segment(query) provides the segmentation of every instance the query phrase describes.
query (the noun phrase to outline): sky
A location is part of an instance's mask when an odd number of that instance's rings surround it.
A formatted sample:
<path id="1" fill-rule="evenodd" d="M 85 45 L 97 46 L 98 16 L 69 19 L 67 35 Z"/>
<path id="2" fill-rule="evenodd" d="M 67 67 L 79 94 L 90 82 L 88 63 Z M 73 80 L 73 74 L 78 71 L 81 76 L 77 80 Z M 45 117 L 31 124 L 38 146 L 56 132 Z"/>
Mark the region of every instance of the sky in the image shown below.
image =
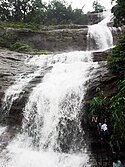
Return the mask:
<path id="1" fill-rule="evenodd" d="M 87 13 L 88 11 L 92 11 L 92 5 L 94 0 L 65 0 L 68 4 L 72 4 L 73 9 L 76 8 L 82 8 L 84 5 L 84 10 L 83 8 L 84 13 Z M 103 6 L 107 8 L 105 9 L 110 9 L 112 5 L 111 4 L 111 0 L 98 0 L 98 2 Z M 43 0 L 43 2 L 49 2 L 49 0 Z"/>

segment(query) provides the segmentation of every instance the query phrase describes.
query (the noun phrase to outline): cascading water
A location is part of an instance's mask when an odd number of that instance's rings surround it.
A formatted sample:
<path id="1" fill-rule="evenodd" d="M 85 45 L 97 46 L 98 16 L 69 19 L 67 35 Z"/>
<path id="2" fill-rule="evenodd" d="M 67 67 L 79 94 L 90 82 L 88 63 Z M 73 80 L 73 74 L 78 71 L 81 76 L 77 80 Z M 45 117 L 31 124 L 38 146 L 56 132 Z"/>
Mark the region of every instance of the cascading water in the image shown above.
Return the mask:
<path id="1" fill-rule="evenodd" d="M 41 71 L 45 67 L 52 67 L 52 69 L 46 73 L 40 83 L 35 86 L 32 90 L 29 97 L 27 102 L 23 110 L 23 114 L 22 129 L 20 134 L 17 134 L 7 147 L 1 152 L 1 156 L 0 163 L 1 167 L 69 167 L 82 167 L 86 166 L 89 160 L 89 156 L 86 152 L 87 147 L 86 145 L 86 141 L 84 141 L 84 132 L 81 126 L 80 120 L 81 118 L 81 109 L 83 106 L 83 102 L 84 96 L 86 92 L 87 86 L 86 84 L 92 76 L 90 75 L 90 71 L 96 70 L 97 67 L 99 67 L 98 63 L 92 61 L 92 52 L 90 51 L 82 52 L 84 51 L 74 51 L 76 52 L 62 53 L 62 54 L 39 56 L 34 56 L 26 61 L 27 64 L 36 68 L 36 72 L 30 74 L 19 78 L 14 85 L 11 86 L 6 92 L 4 101 L 8 113 L 11 106 L 15 99 L 19 98 L 21 92 L 29 83 L 35 76 L 40 75 Z M 96 35 L 94 35 L 95 31 L 92 25 L 89 29 L 89 34 L 93 35 L 94 38 L 97 42 L 99 49 L 106 49 L 112 45 L 112 41 L 107 40 L 111 35 L 107 26 L 101 26 L 101 28 L 104 28 L 102 33 L 96 31 Z M 95 36 L 99 36 L 100 38 L 96 40 Z M 103 45 L 99 43 L 107 43 L 108 44 Z M 107 35 L 102 37 L 103 33 Z M 9 103 L 7 99 L 11 99 Z"/>
<path id="2" fill-rule="evenodd" d="M 14 84 L 8 88 L 5 92 L 5 96 L 3 100 L 3 104 L 2 105 L 3 111 L 5 111 L 4 115 L 5 113 L 5 115 L 9 113 L 8 112 L 10 109 L 14 101 L 19 98 L 20 94 L 23 92 L 23 88 L 25 88 L 32 79 L 39 75 L 40 75 L 41 71 L 41 70 L 38 69 L 38 70 L 33 73 L 27 75 L 23 74 L 22 74 L 16 79 L 15 84 Z"/>
<path id="3" fill-rule="evenodd" d="M 103 20 L 97 24 L 96 24 L 89 26 L 88 27 L 88 37 L 89 39 L 88 40 L 93 42 L 91 43 L 90 41 L 90 46 L 88 46 L 89 50 L 94 50 L 92 51 L 96 50 L 96 51 L 98 50 L 103 51 L 108 49 L 112 47 L 113 47 L 113 38 L 110 27 L 107 26 L 107 22 L 108 24 L 112 17 L 112 15 L 110 11 L 107 13 L 106 14 L 104 20 Z"/>
<path id="4" fill-rule="evenodd" d="M 29 97 L 29 99 L 24 109 L 24 117 L 23 121 L 22 134 L 17 136 L 9 145 L 7 148 L 9 152 L 6 157 L 9 157 L 9 161 L 6 161 L 6 159 L 2 159 L 0 163 L 5 167 L 41 167 L 39 166 L 48 167 L 54 166 L 57 167 L 80 167 L 84 166 L 87 162 L 89 157 L 85 152 L 86 148 L 84 138 L 83 139 L 84 132 L 81 127 L 80 122 L 80 110 L 82 106 L 82 101 L 84 97 L 86 88 L 85 86 L 86 82 L 89 78 L 89 72 L 90 68 L 94 68 L 98 67 L 98 63 L 92 63 L 91 52 L 80 52 L 76 51 L 76 52 L 65 53 L 61 54 L 46 56 L 45 60 L 43 60 L 43 56 L 35 56 L 27 62 L 30 65 L 40 66 L 43 61 L 47 61 L 45 64 L 48 66 L 54 66 L 50 72 L 46 73 L 41 83 L 40 83 L 34 88 Z"/>

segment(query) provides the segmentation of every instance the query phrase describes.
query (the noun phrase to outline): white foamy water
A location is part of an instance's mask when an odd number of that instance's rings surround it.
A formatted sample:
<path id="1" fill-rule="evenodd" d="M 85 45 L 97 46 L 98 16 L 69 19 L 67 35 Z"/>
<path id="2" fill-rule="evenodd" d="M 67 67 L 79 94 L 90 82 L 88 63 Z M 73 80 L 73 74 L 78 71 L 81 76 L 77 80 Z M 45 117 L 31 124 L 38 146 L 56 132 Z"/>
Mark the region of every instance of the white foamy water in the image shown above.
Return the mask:
<path id="1" fill-rule="evenodd" d="M 95 43 L 97 46 L 95 50 L 98 51 L 96 50 L 102 51 L 106 50 L 112 47 L 113 47 L 113 38 L 112 33 L 110 27 L 107 26 L 107 23 L 109 23 L 112 17 L 112 16 L 111 12 L 107 12 L 106 15 L 102 21 L 97 24 L 96 24 L 89 26 L 88 27 L 88 40 L 91 41 L 92 39 L 96 42 Z M 89 48 L 93 50 L 94 50 L 93 48 L 93 44 L 90 43 L 90 44 Z"/>
<path id="2" fill-rule="evenodd" d="M 2 106 L 3 110 L 7 109 L 6 110 L 7 113 L 10 109 L 12 107 L 10 106 L 14 103 L 12 102 L 19 98 L 20 94 L 23 93 L 23 88 L 25 88 L 31 80 L 37 76 L 39 76 L 41 72 L 41 70 L 37 69 L 39 70 L 37 70 L 34 72 L 30 74 L 20 74 L 19 78 L 18 76 L 14 84 L 8 88 L 5 92 L 5 96 L 3 100 L 3 104 Z"/>
<path id="3" fill-rule="evenodd" d="M 7 149 L 6 158 L 2 158 L 0 162 L 2 165 L 2 167 L 64 167 L 82 167 L 88 163 L 89 157 L 86 153 L 87 148 L 85 144 L 83 136 L 84 132 L 81 127 L 80 121 L 81 109 L 83 105 L 83 101 L 84 97 L 87 87 L 86 82 L 90 79 L 89 70 L 98 67 L 98 63 L 92 62 L 92 52 L 79 52 L 78 51 L 74 52 L 66 53 L 54 55 L 49 55 L 45 57 L 35 56 L 28 61 L 29 65 L 42 66 L 43 62 L 48 66 L 53 66 L 52 70 L 45 74 L 41 83 L 38 84 L 33 90 L 30 95 L 27 103 L 24 110 L 24 116 L 22 130 L 22 134 L 17 135 L 13 141 L 8 145 Z"/>
<path id="4" fill-rule="evenodd" d="M 24 117 L 22 123 L 22 133 L 18 134 L 15 137 L 1 154 L 0 165 L 2 167 L 84 167 L 84 166 L 88 167 L 89 157 L 87 153 L 87 146 L 84 140 L 84 133 L 83 128 L 81 128 L 81 110 L 84 104 L 84 97 L 86 93 L 87 88 L 87 84 L 92 77 L 91 74 L 94 71 L 99 67 L 98 63 L 92 61 L 92 52 L 88 51 L 84 52 L 75 51 L 77 52 L 70 52 L 68 53 L 34 56 L 26 61 L 29 66 L 33 66 L 37 68 L 36 72 L 19 78 L 14 85 L 9 88 L 5 95 L 5 102 L 7 99 L 11 99 L 9 103 L 6 103 L 10 108 L 15 98 L 16 100 L 19 96 L 25 86 L 36 76 L 40 75 L 41 71 L 43 67 L 51 67 L 49 71 L 45 74 L 41 82 L 33 88 L 25 107 L 23 110 Z M 112 35 L 109 28 L 104 24 L 89 26 L 89 33 L 90 37 L 94 39 L 97 45 L 99 50 L 104 50 L 110 48 L 113 44 Z"/>
<path id="5" fill-rule="evenodd" d="M 83 163 L 85 165 L 87 164 L 85 163 L 88 159 L 88 156 L 85 154 L 70 154 L 62 153 L 48 152 L 44 152 L 32 151 L 24 149 L 19 149 L 13 150 L 13 148 L 11 148 L 11 152 L 8 154 L 11 154 L 12 161 L 8 162 L 8 165 L 6 161 L 7 160 L 0 160 L 2 167 L 42 167 L 40 166 L 45 167 L 83 167 Z M 15 155 L 16 153 L 16 157 Z"/>
<path id="6" fill-rule="evenodd" d="M 0 126 L 0 137 L 2 134 L 3 133 L 6 131 L 6 127 L 4 127 Z"/>
<path id="7" fill-rule="evenodd" d="M 106 10 L 108 11 L 104 11 L 103 14 L 103 20 L 98 23 L 100 25 L 106 25 L 110 22 L 111 22 L 113 18 L 113 13 L 112 15 L 111 10 Z"/>

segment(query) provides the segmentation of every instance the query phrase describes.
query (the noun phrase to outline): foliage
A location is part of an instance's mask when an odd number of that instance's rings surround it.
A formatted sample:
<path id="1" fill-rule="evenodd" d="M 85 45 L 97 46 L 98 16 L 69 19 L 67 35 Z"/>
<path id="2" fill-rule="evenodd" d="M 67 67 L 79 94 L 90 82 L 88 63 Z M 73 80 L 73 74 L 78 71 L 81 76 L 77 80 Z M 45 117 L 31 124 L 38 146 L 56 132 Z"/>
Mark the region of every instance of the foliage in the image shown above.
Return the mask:
<path id="1" fill-rule="evenodd" d="M 6 48 L 7 48 L 14 51 L 21 52 L 30 52 L 33 50 L 29 47 L 31 46 L 29 46 L 23 42 L 18 39 L 13 33 L 9 33 L 5 32 L 7 33 L 0 33 L 0 46 Z"/>
<path id="2" fill-rule="evenodd" d="M 110 120 L 110 124 L 111 128 L 112 129 L 110 133 L 111 135 L 110 142 L 111 140 L 112 144 L 116 146 L 120 149 L 121 149 L 122 145 L 125 140 L 125 127 L 124 129 L 125 123 L 125 80 L 123 80 L 118 83 L 118 93 L 112 97 L 110 97 L 107 101 L 107 98 L 101 95 L 100 97 L 100 95 L 93 98 L 90 103 L 90 113 L 91 115 L 95 115 L 101 118 L 107 117 L 108 114 L 108 119 Z"/>
<path id="3" fill-rule="evenodd" d="M 118 94 L 117 94 L 110 99 L 111 103 L 110 109 L 111 113 L 111 117 L 112 129 L 112 134 L 111 139 L 112 143 L 116 144 L 119 148 L 120 148 L 122 144 L 125 139 L 125 127 L 124 129 L 125 123 L 125 80 L 121 81 L 120 81 L 118 85 L 119 90 Z"/>
<path id="4" fill-rule="evenodd" d="M 119 40 L 116 45 L 116 47 L 112 49 L 112 53 L 108 58 L 108 65 L 110 69 L 114 72 L 123 74 L 124 72 L 125 74 L 125 35 L 123 35 Z"/>
<path id="5" fill-rule="evenodd" d="M 93 6 L 94 12 L 99 13 L 99 12 L 103 12 L 105 9 L 105 7 L 100 5 L 100 3 L 96 0 L 93 2 Z"/>
<path id="6" fill-rule="evenodd" d="M 123 142 L 124 144 L 125 138 L 125 127 L 124 129 L 125 123 L 125 77 L 124 79 L 125 73 L 125 35 L 123 35 L 118 41 L 115 47 L 115 48 L 112 49 L 112 53 L 111 54 L 108 58 L 108 65 L 110 69 L 114 72 L 118 74 L 119 78 L 121 79 L 118 83 L 117 87 L 118 91 L 114 96 L 110 97 L 108 101 L 104 100 L 107 99 L 102 97 L 103 96 L 98 96 L 93 98 L 90 104 L 90 110 L 98 116 L 99 116 L 101 110 L 101 115 L 105 116 L 108 112 L 109 120 L 110 118 L 110 123 L 112 128 L 111 137 L 110 139 L 112 143 L 120 149 L 121 149 Z"/>
<path id="7" fill-rule="evenodd" d="M 107 105 L 105 102 L 103 104 L 103 100 L 99 97 L 94 97 L 92 101 L 95 100 L 97 100 L 93 102 L 96 102 L 96 105 L 99 105 L 99 110 L 104 112 L 102 114 L 102 115 L 108 114 L 110 118 L 110 123 L 112 128 L 111 139 L 110 139 L 114 146 L 115 144 L 120 150 L 125 139 L 125 127 L 124 129 L 125 123 L 125 80 L 124 76 L 125 72 L 125 35 L 123 35 L 118 41 L 115 47 L 115 48 L 112 49 L 112 53 L 111 54 L 108 58 L 108 65 L 111 70 L 119 75 L 119 78 L 121 78 L 117 86 L 118 90 L 118 93 L 110 98 Z M 93 105 L 92 107 L 90 103 L 90 108 L 93 107 L 91 110 L 95 110 L 98 114 L 98 108 Z"/>
<path id="8" fill-rule="evenodd" d="M 29 45 L 28 45 L 21 41 L 18 41 L 11 46 L 11 50 L 13 50 L 19 52 L 31 52 L 32 50 Z"/>
<path id="9" fill-rule="evenodd" d="M 100 88 L 97 88 L 97 91 L 99 91 L 99 95 L 93 98 L 90 103 L 90 115 L 93 115 L 91 116 L 96 115 L 101 118 L 104 117 L 105 113 L 105 107 L 106 101 L 106 97 L 104 97 L 103 92 L 100 91 Z"/>
<path id="10" fill-rule="evenodd" d="M 0 33 L 0 46 L 3 47 L 7 48 L 11 48 L 11 45 L 15 43 L 17 41 L 17 37 L 10 33 Z"/>
<path id="11" fill-rule="evenodd" d="M 15 22 L 32 23 L 37 24 L 48 25 L 67 24 L 87 24 L 87 15 L 83 13 L 83 10 L 81 9 L 72 9 L 71 5 L 68 5 L 65 1 L 55 0 L 50 1 L 48 5 L 44 3 L 40 0 L 11 0 L 5 1 L 7 0 L 1 0 L 0 5 L 0 21 Z"/>
<path id="12" fill-rule="evenodd" d="M 115 17 L 114 21 L 114 25 L 117 26 L 117 27 L 125 24 L 125 0 L 116 0 L 116 5 L 112 8 L 112 13 L 113 13 Z M 115 0 L 111 0 L 114 1 L 115 1 Z"/>

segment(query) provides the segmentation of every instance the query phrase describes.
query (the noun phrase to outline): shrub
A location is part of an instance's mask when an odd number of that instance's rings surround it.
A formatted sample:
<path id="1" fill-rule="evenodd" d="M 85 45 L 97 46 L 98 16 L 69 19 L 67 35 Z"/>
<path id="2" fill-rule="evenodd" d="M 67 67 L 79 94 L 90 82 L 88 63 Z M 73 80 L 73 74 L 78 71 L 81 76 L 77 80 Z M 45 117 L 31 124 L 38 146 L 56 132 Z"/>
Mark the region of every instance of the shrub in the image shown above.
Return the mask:
<path id="1" fill-rule="evenodd" d="M 3 47 L 7 48 L 11 48 L 11 44 L 12 45 L 17 41 L 17 37 L 10 33 L 0 33 L 0 46 Z"/>
<path id="2" fill-rule="evenodd" d="M 125 73 L 125 35 L 123 35 L 118 41 L 115 48 L 112 49 L 112 53 L 108 58 L 108 65 L 110 69 L 114 72 L 119 73 Z"/>
<path id="3" fill-rule="evenodd" d="M 18 52 L 31 52 L 32 50 L 30 46 L 21 41 L 17 41 L 16 43 L 12 45 L 11 50 L 14 50 Z"/>

